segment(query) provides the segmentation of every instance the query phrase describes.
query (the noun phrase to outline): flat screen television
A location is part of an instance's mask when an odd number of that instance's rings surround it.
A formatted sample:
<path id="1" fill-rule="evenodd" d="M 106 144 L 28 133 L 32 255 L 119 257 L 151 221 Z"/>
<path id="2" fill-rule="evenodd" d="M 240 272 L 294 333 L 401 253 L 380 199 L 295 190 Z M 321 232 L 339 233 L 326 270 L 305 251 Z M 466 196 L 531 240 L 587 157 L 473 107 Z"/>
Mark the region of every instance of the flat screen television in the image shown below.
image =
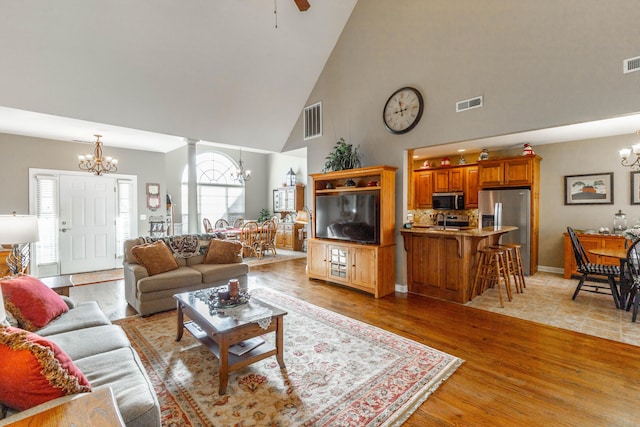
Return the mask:
<path id="1" fill-rule="evenodd" d="M 379 211 L 380 207 L 378 191 L 362 191 L 360 192 L 353 192 L 322 194 L 316 195 L 315 204 L 315 223 L 316 237 L 350 241 L 360 243 L 379 244 L 380 227 L 379 222 Z"/>

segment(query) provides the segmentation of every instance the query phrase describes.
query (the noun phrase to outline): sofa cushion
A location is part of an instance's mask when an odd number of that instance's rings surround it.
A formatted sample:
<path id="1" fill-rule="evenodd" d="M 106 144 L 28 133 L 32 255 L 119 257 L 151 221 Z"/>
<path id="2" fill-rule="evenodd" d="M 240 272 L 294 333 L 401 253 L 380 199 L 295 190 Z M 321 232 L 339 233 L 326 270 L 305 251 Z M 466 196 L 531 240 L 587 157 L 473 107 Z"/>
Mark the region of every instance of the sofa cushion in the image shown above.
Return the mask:
<path id="1" fill-rule="evenodd" d="M 34 331 L 45 326 L 52 320 L 64 313 L 68 311 L 68 306 L 61 297 L 38 279 L 32 276 L 26 275 L 13 278 L 1 280 L 2 292 L 4 297 L 6 310 L 10 312 L 16 319 L 21 328 L 31 331 Z"/>
<path id="2" fill-rule="evenodd" d="M 61 316 L 51 322 L 43 328 L 38 330 L 37 333 L 42 336 L 46 336 L 87 328 L 104 325 L 110 325 L 111 323 L 107 317 L 95 301 L 92 301 L 79 304 Z"/>
<path id="3" fill-rule="evenodd" d="M 227 240 L 212 239 L 209 243 L 208 249 L 204 261 L 205 264 L 219 264 L 242 263 L 242 258 L 241 252 L 242 250 L 242 244 L 239 242 Z"/>
<path id="4" fill-rule="evenodd" d="M 179 267 L 170 249 L 163 241 L 160 240 L 152 243 L 134 246 L 131 250 L 138 264 L 144 266 L 147 270 L 150 276 L 177 269 Z"/>
<path id="5" fill-rule="evenodd" d="M 86 373 L 87 378 L 91 383 L 93 388 L 111 387 L 119 409 L 125 423 L 129 427 L 161 426 L 159 405 L 155 392 L 138 355 L 132 347 L 126 347 L 98 354 L 75 360 L 76 365 Z"/>
<path id="6" fill-rule="evenodd" d="M 111 351 L 116 349 L 128 347 L 130 343 L 122 328 L 116 325 L 103 325 L 90 328 L 86 328 L 47 336 L 47 339 L 57 344 L 72 360 L 76 360 L 93 355 Z"/>
<path id="7" fill-rule="evenodd" d="M 202 277 L 202 282 L 208 284 L 212 284 L 238 277 L 248 274 L 249 268 L 248 264 L 244 263 L 236 263 L 232 264 L 203 264 L 190 266 L 191 268 L 201 273 Z"/>
<path id="8" fill-rule="evenodd" d="M 202 276 L 200 272 L 190 267 L 180 267 L 178 269 L 143 278 L 140 279 L 137 284 L 137 293 L 143 293 L 154 292 L 169 289 L 179 289 L 185 287 L 196 285 L 202 282 Z"/>
<path id="9" fill-rule="evenodd" d="M 3 380 L 0 384 L 0 403 L 17 410 L 23 410 L 65 395 L 90 391 L 91 387 L 90 383 L 65 352 L 53 342 L 33 333 L 16 328 L 4 326 L 0 326 L 0 376 Z"/>

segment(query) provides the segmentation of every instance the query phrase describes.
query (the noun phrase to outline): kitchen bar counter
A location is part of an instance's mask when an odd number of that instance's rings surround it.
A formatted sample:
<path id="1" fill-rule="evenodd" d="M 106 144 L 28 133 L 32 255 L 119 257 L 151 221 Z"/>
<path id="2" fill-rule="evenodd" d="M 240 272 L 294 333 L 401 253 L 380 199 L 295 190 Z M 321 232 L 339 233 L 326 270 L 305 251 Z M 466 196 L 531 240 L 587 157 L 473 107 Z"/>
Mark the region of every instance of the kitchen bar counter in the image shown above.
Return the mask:
<path id="1" fill-rule="evenodd" d="M 401 230 L 404 242 L 404 247 L 407 252 L 407 276 L 409 292 L 438 298 L 460 303 L 465 303 L 470 300 L 477 259 L 476 255 L 478 250 L 497 243 L 501 235 L 518 228 L 513 226 L 495 227 L 459 229 L 442 229 L 442 227 L 415 227 Z"/>

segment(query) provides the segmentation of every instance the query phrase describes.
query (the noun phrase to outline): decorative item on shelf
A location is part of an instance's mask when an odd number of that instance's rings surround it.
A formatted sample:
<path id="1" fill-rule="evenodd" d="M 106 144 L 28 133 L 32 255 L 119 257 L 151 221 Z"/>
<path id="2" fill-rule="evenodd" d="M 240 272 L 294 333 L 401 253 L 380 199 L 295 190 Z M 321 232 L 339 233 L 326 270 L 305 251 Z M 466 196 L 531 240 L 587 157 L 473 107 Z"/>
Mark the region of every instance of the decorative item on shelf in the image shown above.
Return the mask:
<path id="1" fill-rule="evenodd" d="M 334 186 L 331 182 L 327 182 L 325 185 L 325 189 L 333 189 L 334 187 Z"/>
<path id="2" fill-rule="evenodd" d="M 239 161 L 238 162 L 238 167 L 235 172 L 232 172 L 231 175 L 232 179 L 242 184 L 251 179 L 251 170 L 246 170 L 242 158 L 242 150 L 240 149 Z"/>
<path id="3" fill-rule="evenodd" d="M 463 155 L 461 154 L 458 160 L 458 164 L 461 165 L 465 165 L 466 163 L 466 161 Z"/>
<path id="4" fill-rule="evenodd" d="M 352 144 L 347 144 L 343 138 L 340 138 L 334 146 L 333 150 L 325 159 L 325 164 L 322 171 L 325 172 L 346 170 L 361 167 L 361 155 L 359 152 L 359 146 L 354 149 Z"/>
<path id="5" fill-rule="evenodd" d="M 147 207 L 152 211 L 159 209 L 161 204 L 160 197 L 160 185 L 153 183 L 146 183 L 147 203 Z"/>
<path id="6" fill-rule="evenodd" d="M 11 251 L 6 259 L 6 263 L 12 275 L 14 275 L 27 272 L 30 260 L 29 243 L 37 242 L 39 239 L 38 218 L 36 216 L 22 215 L 17 215 L 15 212 L 11 215 L 0 215 L 0 244 L 11 247 Z M 66 231 L 66 229 L 61 229 L 61 231 Z"/>
<path id="7" fill-rule="evenodd" d="M 79 163 L 78 167 L 82 170 L 85 170 L 98 176 L 103 174 L 116 172 L 117 168 L 118 160 L 110 156 L 103 157 L 102 148 L 103 143 L 100 139 L 102 135 L 95 134 L 96 140 L 93 154 L 82 155 L 78 156 Z"/>
<path id="8" fill-rule="evenodd" d="M 441 161 L 441 166 L 450 166 L 450 159 L 447 157 L 443 157 Z"/>
<path id="9" fill-rule="evenodd" d="M 619 209 L 619 210 L 614 216 L 613 229 L 613 233 L 616 234 L 623 234 L 624 232 L 627 228 L 627 218 L 626 214 L 621 211 L 621 209 Z"/>
<path id="10" fill-rule="evenodd" d="M 522 155 L 525 156 L 531 156 L 535 155 L 535 154 L 532 147 L 527 143 L 525 143 L 523 147 Z"/>
<path id="11" fill-rule="evenodd" d="M 431 166 L 430 162 L 427 160 L 425 160 L 422 165 L 422 168 L 425 169 L 429 169 Z"/>
<path id="12" fill-rule="evenodd" d="M 356 186 L 356 182 L 352 179 L 347 179 L 345 182 L 345 186 L 348 187 L 354 187 Z"/>
<path id="13" fill-rule="evenodd" d="M 619 155 L 621 159 L 621 164 L 626 167 L 629 167 L 633 169 L 640 169 L 640 141 L 633 145 L 631 149 L 626 148 L 619 150 Z M 633 162 L 629 163 L 628 159 L 632 150 L 636 157 Z M 636 130 L 636 134 L 640 138 L 640 130 Z"/>
<path id="14" fill-rule="evenodd" d="M 378 182 L 376 181 L 369 181 L 366 186 L 373 187 L 378 185 Z"/>
<path id="15" fill-rule="evenodd" d="M 481 152 L 478 159 L 479 161 L 488 160 L 489 158 L 489 152 L 487 148 L 483 148 Z"/>
<path id="16" fill-rule="evenodd" d="M 292 168 L 290 168 L 286 175 L 286 182 L 285 180 L 286 186 L 295 186 L 296 184 L 296 175 Z"/>

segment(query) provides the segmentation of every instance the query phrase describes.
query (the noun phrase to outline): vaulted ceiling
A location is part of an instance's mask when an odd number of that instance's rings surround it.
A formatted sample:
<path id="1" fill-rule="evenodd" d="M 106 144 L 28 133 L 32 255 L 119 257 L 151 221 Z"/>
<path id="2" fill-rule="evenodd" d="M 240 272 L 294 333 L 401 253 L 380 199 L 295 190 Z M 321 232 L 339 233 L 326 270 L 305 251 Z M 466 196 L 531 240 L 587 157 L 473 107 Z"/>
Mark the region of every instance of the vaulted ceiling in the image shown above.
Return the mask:
<path id="1" fill-rule="evenodd" d="M 103 133 L 105 144 L 166 152 L 184 143 L 182 138 L 191 138 L 226 145 L 247 147 L 266 151 L 281 152 L 357 0 L 309 0 L 311 7 L 303 13 L 294 0 L 200 0 L 186 1 L 164 0 L 109 1 L 39 0 L 24 1 L 0 0 L 0 59 L 0 132 L 67 140 L 93 140 L 93 133 Z"/>

